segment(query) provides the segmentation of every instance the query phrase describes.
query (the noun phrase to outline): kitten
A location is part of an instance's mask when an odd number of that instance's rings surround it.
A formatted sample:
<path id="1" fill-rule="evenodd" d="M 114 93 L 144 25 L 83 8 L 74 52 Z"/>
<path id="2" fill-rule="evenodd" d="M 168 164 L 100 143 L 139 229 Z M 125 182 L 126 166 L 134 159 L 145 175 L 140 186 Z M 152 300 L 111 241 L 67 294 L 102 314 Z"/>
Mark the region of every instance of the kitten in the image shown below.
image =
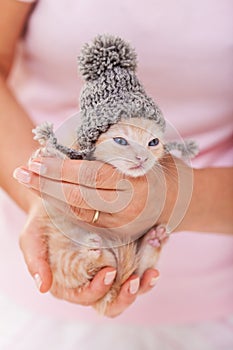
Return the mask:
<path id="1" fill-rule="evenodd" d="M 52 208 L 50 215 L 55 217 L 55 221 L 59 222 L 63 232 L 68 232 L 74 230 L 81 232 L 84 240 L 84 244 L 78 244 L 67 237 L 54 226 L 50 221 L 45 224 L 49 229 L 46 233 L 48 244 L 49 261 L 53 274 L 53 281 L 51 292 L 55 294 L 57 289 L 62 287 L 73 288 L 80 290 L 88 284 L 100 269 L 107 266 L 111 266 L 117 268 L 117 275 L 109 292 L 93 306 L 102 314 L 104 315 L 109 304 L 113 303 L 118 294 L 122 284 L 135 272 L 141 277 L 146 269 L 154 267 L 158 259 L 161 248 L 167 237 L 164 227 L 160 226 L 152 229 L 142 237 L 133 242 L 126 244 L 119 244 L 110 248 L 101 248 L 102 242 L 101 235 L 88 232 L 78 227 L 72 222 L 62 222 L 62 218 L 55 208 Z M 120 122 L 111 126 L 106 132 L 101 134 L 96 143 L 91 158 L 111 164 L 119 171 L 127 176 L 136 177 L 143 176 L 155 166 L 159 166 L 159 161 L 164 155 L 164 147 L 162 137 L 162 133 L 159 128 L 153 120 L 142 118 L 122 118 Z M 39 149 L 40 155 L 64 157 L 59 151 L 55 151 L 53 147 L 48 142 L 46 147 Z M 40 133 L 37 128 L 35 132 L 38 140 L 40 137 Z"/>

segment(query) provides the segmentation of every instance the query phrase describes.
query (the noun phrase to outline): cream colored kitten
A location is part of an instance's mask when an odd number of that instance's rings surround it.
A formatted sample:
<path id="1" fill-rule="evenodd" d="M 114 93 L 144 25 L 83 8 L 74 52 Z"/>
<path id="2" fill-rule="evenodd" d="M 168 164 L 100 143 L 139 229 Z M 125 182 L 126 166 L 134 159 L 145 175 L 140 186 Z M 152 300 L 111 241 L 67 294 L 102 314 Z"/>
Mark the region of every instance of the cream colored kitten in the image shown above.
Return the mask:
<path id="1" fill-rule="evenodd" d="M 141 277 L 145 270 L 155 266 L 163 243 L 166 236 L 165 230 L 161 227 L 151 230 L 141 238 L 128 244 L 121 245 L 119 240 L 119 246 L 110 248 L 101 248 L 102 241 L 101 236 L 81 229 L 72 222 L 62 222 L 63 219 L 56 209 L 52 207 L 51 214 L 57 222 L 60 220 L 60 226 L 63 232 L 69 232 L 77 230 L 83 234 L 85 244 L 80 244 L 76 243 L 67 237 L 53 226 L 52 222 L 47 222 L 48 232 L 47 231 L 49 259 L 53 275 L 53 284 L 51 290 L 52 293 L 56 293 L 56 290 L 61 287 L 81 289 L 88 284 L 100 269 L 107 266 L 111 266 L 117 268 L 117 276 L 109 292 L 100 300 L 96 303 L 95 307 L 100 313 L 105 314 L 108 305 L 112 303 L 118 294 L 122 284 L 135 272 Z M 159 164 L 159 160 L 163 157 L 164 149 L 162 135 L 158 128 L 153 120 L 136 118 L 126 119 L 122 118 L 120 122 L 111 126 L 108 131 L 102 134 L 96 143 L 96 147 L 91 158 L 111 164 L 119 171 L 128 176 L 136 177 L 143 176 L 155 166 Z M 50 155 L 61 157 L 61 153 L 50 149 L 48 144 L 47 148 L 41 149 L 42 154 Z"/>

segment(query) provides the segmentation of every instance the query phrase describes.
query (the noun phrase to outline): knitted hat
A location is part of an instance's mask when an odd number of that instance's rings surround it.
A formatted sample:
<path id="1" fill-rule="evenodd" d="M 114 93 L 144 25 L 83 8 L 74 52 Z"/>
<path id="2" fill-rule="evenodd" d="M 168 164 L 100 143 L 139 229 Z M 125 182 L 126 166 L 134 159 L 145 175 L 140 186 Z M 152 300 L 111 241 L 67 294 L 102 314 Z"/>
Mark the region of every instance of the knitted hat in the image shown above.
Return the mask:
<path id="1" fill-rule="evenodd" d="M 86 44 L 83 48 L 81 54 L 78 59 L 80 72 L 85 80 L 80 99 L 82 121 L 78 133 L 78 140 L 81 150 L 91 150 L 99 136 L 106 131 L 112 125 L 118 122 L 123 116 L 130 118 L 134 117 L 152 119 L 164 130 L 165 126 L 165 121 L 159 108 L 150 97 L 148 97 L 143 87 L 136 76 L 136 54 L 133 48 L 121 38 L 108 35 L 102 35 L 95 38 L 91 44 Z"/>
<path id="2" fill-rule="evenodd" d="M 165 120 L 160 109 L 150 97 L 148 97 L 142 85 L 136 75 L 136 54 L 134 49 L 130 45 L 120 38 L 109 35 L 99 35 L 89 44 L 85 44 L 78 59 L 79 69 L 85 81 L 80 97 L 80 104 L 81 124 L 77 132 L 77 141 L 79 145 L 78 151 L 62 145 L 58 143 L 54 133 L 52 124 L 46 122 L 32 131 L 36 134 L 34 138 L 44 146 L 48 140 L 49 144 L 72 159 L 83 159 L 88 158 L 95 148 L 95 143 L 101 134 L 107 131 L 110 126 L 118 122 L 122 117 L 127 118 L 144 118 L 154 120 L 163 132 L 165 129 Z M 188 143 L 180 144 L 173 142 L 174 143 L 165 145 L 165 150 L 178 149 L 184 155 L 192 156 L 196 154 L 196 145 Z"/>

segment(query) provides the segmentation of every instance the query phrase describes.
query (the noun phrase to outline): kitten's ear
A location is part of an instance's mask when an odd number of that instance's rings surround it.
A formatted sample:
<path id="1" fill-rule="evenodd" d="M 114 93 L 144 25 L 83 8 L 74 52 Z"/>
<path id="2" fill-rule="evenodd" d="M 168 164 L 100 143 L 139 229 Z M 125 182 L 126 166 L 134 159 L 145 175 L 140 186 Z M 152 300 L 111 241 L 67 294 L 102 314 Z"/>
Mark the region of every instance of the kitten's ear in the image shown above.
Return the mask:
<path id="1" fill-rule="evenodd" d="M 176 150 L 180 152 L 182 157 L 187 158 L 194 158 L 199 152 L 199 148 L 196 142 L 192 140 L 187 140 L 182 143 L 176 142 L 177 141 L 166 143 L 164 146 L 164 148 L 165 152 L 169 153 L 173 151 L 174 150 Z"/>

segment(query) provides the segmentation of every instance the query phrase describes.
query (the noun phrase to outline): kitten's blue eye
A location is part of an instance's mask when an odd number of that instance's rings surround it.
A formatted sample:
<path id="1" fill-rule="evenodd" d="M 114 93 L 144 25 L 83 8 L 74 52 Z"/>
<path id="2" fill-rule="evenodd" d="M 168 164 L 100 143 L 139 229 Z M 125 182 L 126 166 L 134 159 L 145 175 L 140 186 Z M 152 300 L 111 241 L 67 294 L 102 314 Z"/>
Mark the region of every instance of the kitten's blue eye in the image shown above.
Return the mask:
<path id="1" fill-rule="evenodd" d="M 117 143 L 121 145 L 128 145 L 128 144 L 127 140 L 121 137 L 116 137 L 112 139 Z"/>
<path id="2" fill-rule="evenodd" d="M 156 138 L 152 140 L 147 144 L 150 146 L 157 146 L 159 144 L 159 140 L 160 139 Z"/>

